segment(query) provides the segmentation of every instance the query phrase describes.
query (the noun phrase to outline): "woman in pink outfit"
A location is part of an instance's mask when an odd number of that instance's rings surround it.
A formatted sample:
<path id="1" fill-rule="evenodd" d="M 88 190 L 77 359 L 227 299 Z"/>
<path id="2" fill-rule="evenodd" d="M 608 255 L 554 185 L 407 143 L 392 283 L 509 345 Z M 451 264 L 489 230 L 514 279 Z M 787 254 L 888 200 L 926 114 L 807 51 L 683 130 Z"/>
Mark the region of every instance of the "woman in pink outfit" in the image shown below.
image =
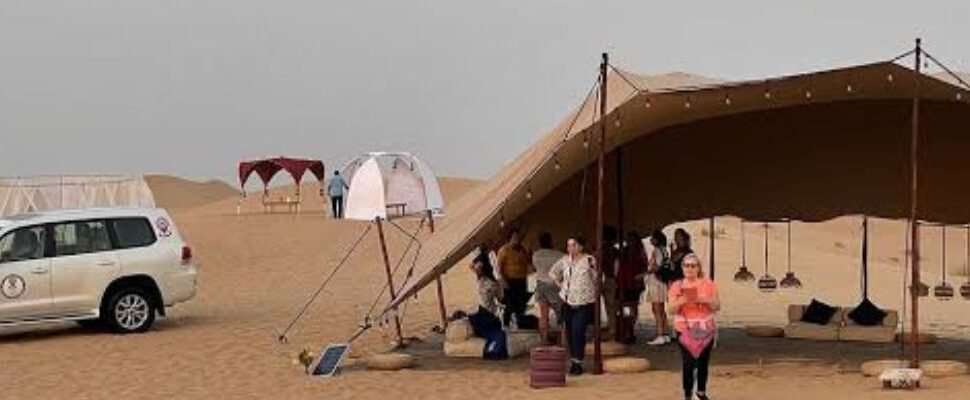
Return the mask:
<path id="1" fill-rule="evenodd" d="M 668 312 L 674 316 L 674 328 L 678 335 L 678 343 L 682 352 L 683 362 L 682 381 L 685 399 L 693 399 L 695 380 L 697 385 L 696 395 L 699 400 L 709 400 L 707 393 L 708 370 L 711 353 L 714 346 L 717 334 L 715 315 L 721 308 L 717 287 L 713 281 L 704 277 L 700 258 L 693 254 L 687 254 L 682 261 L 684 279 L 674 282 L 669 289 Z"/>

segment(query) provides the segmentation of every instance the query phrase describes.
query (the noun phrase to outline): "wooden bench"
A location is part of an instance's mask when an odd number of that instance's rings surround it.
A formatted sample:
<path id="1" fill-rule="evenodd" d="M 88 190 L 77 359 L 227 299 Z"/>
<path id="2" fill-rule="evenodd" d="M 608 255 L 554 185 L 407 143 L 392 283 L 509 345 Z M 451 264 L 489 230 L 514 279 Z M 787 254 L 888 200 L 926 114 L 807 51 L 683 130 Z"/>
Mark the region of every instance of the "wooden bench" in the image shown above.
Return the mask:
<path id="1" fill-rule="evenodd" d="M 397 216 L 402 216 L 406 215 L 406 209 L 407 203 L 388 203 L 386 206 L 389 214 L 391 214 L 391 211 L 395 211 Z"/>
<path id="2" fill-rule="evenodd" d="M 286 212 L 293 213 L 299 213 L 300 203 L 300 199 L 282 198 L 275 200 L 271 200 L 267 198 L 263 199 L 264 212 L 268 212 L 271 213 L 275 212 L 276 208 L 280 207 L 284 208 Z"/>

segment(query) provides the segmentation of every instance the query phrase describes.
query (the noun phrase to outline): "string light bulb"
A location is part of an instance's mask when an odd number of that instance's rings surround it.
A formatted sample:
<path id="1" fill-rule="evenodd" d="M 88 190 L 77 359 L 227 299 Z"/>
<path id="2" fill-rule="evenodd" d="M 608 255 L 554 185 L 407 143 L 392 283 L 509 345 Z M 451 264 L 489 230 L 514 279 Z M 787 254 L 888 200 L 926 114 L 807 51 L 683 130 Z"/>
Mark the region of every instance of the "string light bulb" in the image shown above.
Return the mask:
<path id="1" fill-rule="evenodd" d="M 685 108 L 691 108 L 692 104 L 691 105 L 691 101 L 689 97 L 685 100 L 685 105 L 684 103 Z"/>
<path id="2" fill-rule="evenodd" d="M 770 91 L 769 90 L 765 90 L 764 95 L 765 99 L 771 99 L 772 97 L 772 95 Z"/>
<path id="3" fill-rule="evenodd" d="M 532 193 L 531 189 L 528 189 L 526 193 L 526 198 L 528 199 L 532 199 L 533 196 Z"/>
<path id="4" fill-rule="evenodd" d="M 731 100 L 730 96 L 725 96 L 724 103 L 729 106 L 732 104 L 732 100 Z"/>
<path id="5" fill-rule="evenodd" d="M 887 75 L 887 81 L 891 83 L 894 81 L 894 77 L 891 73 Z"/>
<path id="6" fill-rule="evenodd" d="M 554 166 L 555 170 L 560 170 L 561 168 L 561 164 L 558 159 L 554 159 Z"/>
<path id="7" fill-rule="evenodd" d="M 584 149 L 589 149 L 589 140 L 588 135 L 589 134 L 585 135 L 583 141 L 583 145 Z"/>
<path id="8" fill-rule="evenodd" d="M 958 92 L 957 94 L 956 92 L 956 100 L 958 101 L 962 101 L 962 93 Z"/>
<path id="9" fill-rule="evenodd" d="M 852 93 L 854 89 L 852 85 L 851 84 L 847 84 L 846 88 L 847 92 Z"/>
<path id="10" fill-rule="evenodd" d="M 619 127 L 621 126 L 621 122 L 618 118 L 614 123 L 615 127 Z"/>
<path id="11" fill-rule="evenodd" d="M 647 99 L 644 104 L 644 107 L 648 109 L 652 107 L 651 101 L 648 99 Z"/>
<path id="12" fill-rule="evenodd" d="M 806 90 L 805 95 L 805 96 L 807 99 L 811 99 L 813 96 L 812 92 L 810 90 Z"/>

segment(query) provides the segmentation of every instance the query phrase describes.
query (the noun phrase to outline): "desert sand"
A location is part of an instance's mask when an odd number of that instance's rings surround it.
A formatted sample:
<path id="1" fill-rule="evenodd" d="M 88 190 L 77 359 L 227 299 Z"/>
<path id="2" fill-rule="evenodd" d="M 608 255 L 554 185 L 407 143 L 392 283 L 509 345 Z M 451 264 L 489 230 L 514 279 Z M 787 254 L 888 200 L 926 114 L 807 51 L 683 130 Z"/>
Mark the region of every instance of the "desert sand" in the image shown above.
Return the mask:
<path id="1" fill-rule="evenodd" d="M 527 386 L 527 361 L 523 358 L 499 362 L 447 359 L 436 349 L 442 338 L 430 331 L 438 322 L 435 292 L 427 289 L 403 311 L 405 335 L 422 339 L 410 349 L 421 357 L 418 369 L 398 372 L 371 372 L 355 366 L 361 356 L 388 350 L 394 332 L 377 326 L 354 343 L 348 366 L 340 376 L 329 379 L 308 377 L 293 361 L 302 348 L 317 350 L 327 343 L 346 341 L 363 319 L 385 281 L 376 237 L 371 233 L 293 331 L 287 344 L 276 342 L 277 333 L 333 267 L 367 224 L 327 219 L 322 211 L 325 207 L 312 184 L 302 188 L 306 206 L 302 215 L 259 213 L 258 196 L 250 196 L 242 202 L 243 215 L 236 215 L 237 192 L 220 183 L 198 184 L 166 176 L 150 179 L 160 204 L 169 208 L 185 238 L 192 244 L 202 273 L 198 297 L 175 308 L 148 334 L 121 336 L 89 331 L 70 325 L 0 332 L 0 399 L 333 399 L 502 398 L 588 399 L 593 397 L 679 399 L 679 355 L 673 347 L 653 348 L 637 345 L 636 353 L 652 360 L 655 369 L 647 374 L 587 376 L 569 380 L 568 388 L 533 391 Z M 886 392 L 874 378 L 864 378 L 858 371 L 861 361 L 898 357 L 900 345 L 826 343 L 745 337 L 739 328 L 752 323 L 783 325 L 787 303 L 807 303 L 813 296 L 832 304 L 853 305 L 859 301 L 859 217 L 794 226 L 793 268 L 806 286 L 763 295 L 751 284 L 737 284 L 730 280 L 740 261 L 739 220 L 728 217 L 718 219 L 716 257 L 724 309 L 719 319 L 724 327 L 713 361 L 710 391 L 716 399 L 964 399 L 970 390 L 970 377 L 928 379 L 917 392 Z M 902 301 L 902 270 L 904 223 L 878 220 L 872 223 L 871 296 L 881 307 L 899 309 Z M 970 303 L 959 298 L 943 303 L 931 297 L 924 299 L 922 326 L 944 339 L 923 349 L 925 357 L 970 361 Z M 469 308 L 475 302 L 472 278 L 465 268 L 455 268 L 444 277 L 448 311 Z M 923 233 L 925 282 L 932 286 L 940 281 L 939 228 L 927 228 Z M 785 268 L 785 226 L 777 225 L 770 228 L 770 273 L 781 279 Z M 955 276 L 965 268 L 964 232 L 954 229 L 949 236 L 951 280 L 957 286 L 966 278 Z M 752 224 L 746 230 L 749 268 L 759 276 L 764 269 L 761 226 Z M 680 224 L 694 234 L 694 247 L 706 260 L 708 249 L 706 221 Z M 455 199 L 477 183 L 468 179 L 442 179 L 446 199 Z M 390 233 L 390 254 L 399 256 L 405 244 L 402 234 Z M 652 330 L 650 317 L 641 309 L 641 339 Z M 292 196 L 292 188 L 273 189 L 273 196 Z M 397 273 L 398 286 L 405 278 L 406 265 Z M 403 221 L 403 228 L 414 229 L 415 221 Z"/>

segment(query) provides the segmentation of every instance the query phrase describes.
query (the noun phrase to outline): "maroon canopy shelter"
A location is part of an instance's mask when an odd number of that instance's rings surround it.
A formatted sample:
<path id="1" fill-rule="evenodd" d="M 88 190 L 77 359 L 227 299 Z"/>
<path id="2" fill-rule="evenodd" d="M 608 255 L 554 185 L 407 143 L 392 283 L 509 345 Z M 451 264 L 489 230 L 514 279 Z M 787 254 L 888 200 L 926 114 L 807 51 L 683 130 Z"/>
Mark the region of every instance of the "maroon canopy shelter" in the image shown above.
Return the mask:
<path id="1" fill-rule="evenodd" d="M 241 188 L 245 194 L 244 185 L 254 171 L 264 183 L 264 193 L 268 184 L 275 174 L 281 170 L 286 170 L 292 177 L 297 185 L 297 192 L 299 192 L 299 185 L 304 174 L 309 171 L 314 175 L 321 184 L 325 178 L 325 167 L 321 160 L 299 159 L 281 157 L 268 159 L 240 162 L 238 169 Z"/>

